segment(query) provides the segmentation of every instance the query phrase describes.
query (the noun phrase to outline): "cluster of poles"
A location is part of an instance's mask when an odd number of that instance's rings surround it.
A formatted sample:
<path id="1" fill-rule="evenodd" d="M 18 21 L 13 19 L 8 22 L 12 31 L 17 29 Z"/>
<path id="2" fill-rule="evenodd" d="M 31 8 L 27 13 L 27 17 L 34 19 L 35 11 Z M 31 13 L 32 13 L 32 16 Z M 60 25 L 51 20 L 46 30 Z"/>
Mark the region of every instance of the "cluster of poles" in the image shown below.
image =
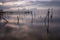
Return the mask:
<path id="1" fill-rule="evenodd" d="M 25 14 L 31 14 L 32 15 L 32 19 L 31 23 L 33 23 L 33 15 L 32 11 L 26 11 L 22 13 Z M 18 17 L 17 15 L 17 24 L 19 24 L 19 20 L 20 12 Z"/>
<path id="2" fill-rule="evenodd" d="M 47 12 L 46 16 L 44 20 L 45 25 L 47 28 L 47 33 L 49 33 L 49 25 L 50 21 L 52 21 L 53 13 L 53 7 L 52 9 L 48 9 Z M 33 25 L 33 15 L 32 11 L 27 11 L 29 12 L 23 12 L 26 14 L 30 14 L 31 12 L 32 18 L 31 24 L 32 23 Z M 17 15 L 17 21 L 18 19 L 17 23 L 19 24 L 19 17 Z M 50 20 L 50 19 L 51 19 L 52 20 Z"/>
<path id="3" fill-rule="evenodd" d="M 47 33 L 49 33 L 49 25 L 50 17 L 52 21 L 53 11 L 53 9 L 48 9 L 47 12 L 47 14 L 44 20 L 46 26 L 46 22 L 48 25 L 47 26 Z M 32 15 L 32 19 L 31 23 L 33 23 L 33 15 L 32 11 L 26 11 L 28 12 L 24 12 L 24 14 L 31 14 Z M 0 13 L 0 21 L 1 19 L 1 18 L 3 15 L 4 14 L 2 10 Z M 19 16 L 17 16 L 17 22 L 19 25 Z M 7 19 L 3 18 L 6 22 L 8 22 Z M 47 22 L 46 21 L 47 19 Z"/>
<path id="4" fill-rule="evenodd" d="M 49 33 L 49 26 L 50 24 L 48 23 L 52 22 L 53 13 L 53 9 L 48 9 L 47 12 L 47 14 L 44 21 L 45 21 L 45 25 L 47 28 L 47 33 Z M 46 24 L 46 22 L 47 23 L 47 27 Z M 46 21 L 47 19 L 47 22 Z"/>

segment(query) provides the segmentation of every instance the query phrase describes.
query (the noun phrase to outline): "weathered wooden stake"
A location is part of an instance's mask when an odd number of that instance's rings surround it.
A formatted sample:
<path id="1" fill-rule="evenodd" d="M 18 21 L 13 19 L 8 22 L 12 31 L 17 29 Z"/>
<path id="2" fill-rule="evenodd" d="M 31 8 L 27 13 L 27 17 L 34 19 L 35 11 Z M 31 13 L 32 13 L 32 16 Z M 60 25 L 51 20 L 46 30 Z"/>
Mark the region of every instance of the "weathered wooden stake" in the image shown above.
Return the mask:
<path id="1" fill-rule="evenodd" d="M 47 13 L 48 21 L 47 32 L 48 34 L 49 32 L 49 15 L 50 13 L 48 8 L 48 15 Z"/>
<path id="2" fill-rule="evenodd" d="M 17 15 L 17 24 L 19 24 L 19 17 Z"/>

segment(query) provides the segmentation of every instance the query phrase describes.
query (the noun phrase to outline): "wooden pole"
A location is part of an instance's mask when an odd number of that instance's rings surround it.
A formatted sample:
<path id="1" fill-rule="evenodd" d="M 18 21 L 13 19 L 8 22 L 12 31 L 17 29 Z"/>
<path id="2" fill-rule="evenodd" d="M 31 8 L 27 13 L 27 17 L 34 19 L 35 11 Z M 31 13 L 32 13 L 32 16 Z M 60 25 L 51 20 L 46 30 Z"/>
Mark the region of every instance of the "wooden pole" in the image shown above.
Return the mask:
<path id="1" fill-rule="evenodd" d="M 48 8 L 48 15 L 47 13 L 48 20 L 46 21 L 48 21 L 47 32 L 48 34 L 49 32 L 49 15 L 50 13 Z"/>
<path id="2" fill-rule="evenodd" d="M 17 24 L 19 24 L 19 17 L 17 15 Z"/>
<path id="3" fill-rule="evenodd" d="M 33 13 L 31 11 L 32 19 L 32 25 L 33 23 Z"/>

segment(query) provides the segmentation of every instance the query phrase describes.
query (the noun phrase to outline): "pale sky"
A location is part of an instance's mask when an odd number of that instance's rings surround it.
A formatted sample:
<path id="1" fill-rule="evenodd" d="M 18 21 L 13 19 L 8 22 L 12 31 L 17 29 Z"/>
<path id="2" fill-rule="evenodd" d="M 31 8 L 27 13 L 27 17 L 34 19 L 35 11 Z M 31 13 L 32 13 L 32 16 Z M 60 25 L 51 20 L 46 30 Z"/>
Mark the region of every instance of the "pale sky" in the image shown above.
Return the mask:
<path id="1" fill-rule="evenodd" d="M 1 7 L 0 8 L 13 10 L 20 8 L 18 9 L 27 8 L 25 9 L 34 8 L 43 8 L 56 7 L 60 7 L 60 0 L 0 0 L 0 3 Z M 3 5 L 2 3 L 3 1 Z"/>

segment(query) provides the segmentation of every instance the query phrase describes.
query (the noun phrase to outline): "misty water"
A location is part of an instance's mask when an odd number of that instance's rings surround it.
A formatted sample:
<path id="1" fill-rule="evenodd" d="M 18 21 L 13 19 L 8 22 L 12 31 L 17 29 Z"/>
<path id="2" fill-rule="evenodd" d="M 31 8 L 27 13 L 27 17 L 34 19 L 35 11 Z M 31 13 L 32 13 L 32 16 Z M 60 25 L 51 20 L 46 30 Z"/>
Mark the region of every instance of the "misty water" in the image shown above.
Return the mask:
<path id="1" fill-rule="evenodd" d="M 38 16 L 38 15 L 33 15 L 33 20 L 32 20 L 32 15 L 31 14 L 23 14 L 21 13 L 19 14 L 19 13 L 13 13 L 11 14 L 11 13 L 7 13 L 3 17 L 8 20 L 9 23 L 5 24 L 3 23 L 5 20 L 2 19 L 1 23 L 2 22 L 2 24 L 0 24 L 2 26 L 4 25 L 5 27 L 2 29 L 3 32 L 0 35 L 1 38 L 3 38 L 5 35 L 7 39 L 6 40 L 9 40 L 9 39 L 12 40 L 11 38 L 16 38 L 17 40 L 57 40 L 60 39 L 59 37 L 60 37 L 59 33 L 60 34 L 60 26 L 58 22 L 56 22 L 54 20 L 55 17 L 53 17 L 53 19 L 52 18 L 53 22 L 51 22 L 51 19 L 49 24 L 51 24 L 49 25 L 49 33 L 47 34 L 47 26 L 48 24 L 45 25 L 45 23 L 44 23 L 44 18 L 45 18 L 45 16 L 43 16 L 41 17 L 41 15 Z M 10 32 L 7 33 L 4 32 L 4 30 L 6 30 L 5 27 L 11 27 L 8 29 L 7 30 L 10 30 Z M 19 17 L 19 24 L 17 24 L 18 23 L 17 16 Z M 57 19 L 58 20 L 58 18 Z M 32 22 L 32 21 L 34 21 Z M 10 38 L 10 37 L 12 37 Z M 7 36 L 6 35 L 7 35 Z M 2 36 L 2 37 L 1 36 Z M 9 37 L 9 38 L 8 37 Z"/>

